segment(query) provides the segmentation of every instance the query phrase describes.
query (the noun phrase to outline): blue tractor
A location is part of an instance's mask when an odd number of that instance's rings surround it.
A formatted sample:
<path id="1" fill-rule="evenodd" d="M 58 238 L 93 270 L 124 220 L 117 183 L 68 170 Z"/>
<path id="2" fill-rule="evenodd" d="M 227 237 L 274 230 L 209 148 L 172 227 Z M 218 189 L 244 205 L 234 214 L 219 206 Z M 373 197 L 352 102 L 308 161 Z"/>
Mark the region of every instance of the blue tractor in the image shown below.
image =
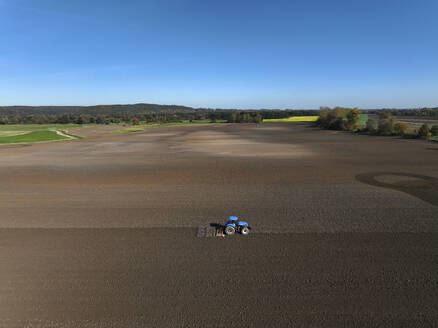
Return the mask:
<path id="1" fill-rule="evenodd" d="M 224 227 L 224 233 L 227 235 L 232 235 L 236 232 L 238 232 L 244 235 L 248 234 L 250 229 L 251 229 L 248 225 L 248 223 L 244 221 L 240 221 L 237 216 L 230 216 Z"/>

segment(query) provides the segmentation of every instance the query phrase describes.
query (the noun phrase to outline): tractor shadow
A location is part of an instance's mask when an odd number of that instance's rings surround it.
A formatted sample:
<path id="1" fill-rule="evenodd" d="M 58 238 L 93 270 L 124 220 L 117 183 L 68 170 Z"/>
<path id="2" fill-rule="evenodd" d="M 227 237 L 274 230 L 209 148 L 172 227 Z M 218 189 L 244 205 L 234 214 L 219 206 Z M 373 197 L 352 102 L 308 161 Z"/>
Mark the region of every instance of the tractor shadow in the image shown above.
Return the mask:
<path id="1" fill-rule="evenodd" d="M 355 177 L 358 181 L 374 186 L 391 189 L 406 193 L 418 198 L 435 206 L 438 206 L 438 179 L 434 177 L 407 173 L 393 172 L 372 172 L 368 173 L 360 174 Z"/>

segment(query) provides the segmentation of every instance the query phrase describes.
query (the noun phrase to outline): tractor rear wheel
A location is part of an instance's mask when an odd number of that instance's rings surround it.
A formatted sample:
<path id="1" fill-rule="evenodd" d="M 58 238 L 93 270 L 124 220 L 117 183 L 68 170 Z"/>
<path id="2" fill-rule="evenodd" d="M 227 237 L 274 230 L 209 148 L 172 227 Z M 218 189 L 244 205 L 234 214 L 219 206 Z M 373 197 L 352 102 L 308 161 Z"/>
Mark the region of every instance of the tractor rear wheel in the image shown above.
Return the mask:
<path id="1" fill-rule="evenodd" d="M 228 235 L 233 235 L 235 232 L 235 228 L 231 226 L 227 226 L 225 229 L 225 234 Z"/>
<path id="2" fill-rule="evenodd" d="M 246 235 L 250 234 L 249 233 L 249 228 L 247 227 L 242 227 L 241 230 L 241 234 Z"/>

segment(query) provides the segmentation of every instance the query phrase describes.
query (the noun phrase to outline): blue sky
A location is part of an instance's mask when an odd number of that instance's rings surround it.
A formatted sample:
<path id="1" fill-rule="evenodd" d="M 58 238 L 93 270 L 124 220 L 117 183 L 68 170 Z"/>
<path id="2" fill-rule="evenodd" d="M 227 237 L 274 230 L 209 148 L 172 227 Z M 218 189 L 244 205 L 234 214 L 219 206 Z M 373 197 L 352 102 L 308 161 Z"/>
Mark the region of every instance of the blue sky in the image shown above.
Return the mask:
<path id="1" fill-rule="evenodd" d="M 0 0 L 0 105 L 82 105 L 142 102 L 220 108 L 316 108 L 323 105 L 356 106 L 366 108 L 438 106 L 438 0 L 312 0 L 290 1 L 164 0 L 157 1 L 73 0 Z"/>

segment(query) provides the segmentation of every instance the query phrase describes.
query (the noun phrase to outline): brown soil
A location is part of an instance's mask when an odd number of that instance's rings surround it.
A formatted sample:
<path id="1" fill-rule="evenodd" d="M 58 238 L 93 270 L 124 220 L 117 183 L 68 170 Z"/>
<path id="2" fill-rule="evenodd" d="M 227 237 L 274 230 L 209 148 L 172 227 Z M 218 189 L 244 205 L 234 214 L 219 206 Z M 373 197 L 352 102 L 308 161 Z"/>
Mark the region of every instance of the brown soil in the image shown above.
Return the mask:
<path id="1" fill-rule="evenodd" d="M 226 125 L 159 128 L 136 134 L 110 134 L 110 127 L 92 127 L 71 133 L 87 139 L 19 147 L 0 147 L 0 311 L 0 327 L 125 327 L 287 326 L 307 327 L 366 326 L 437 326 L 438 280 L 438 144 L 386 137 L 375 137 L 319 130 L 300 124 Z M 250 236 L 196 238 L 197 228 L 223 222 L 229 214 L 246 218 L 253 228 Z"/>

